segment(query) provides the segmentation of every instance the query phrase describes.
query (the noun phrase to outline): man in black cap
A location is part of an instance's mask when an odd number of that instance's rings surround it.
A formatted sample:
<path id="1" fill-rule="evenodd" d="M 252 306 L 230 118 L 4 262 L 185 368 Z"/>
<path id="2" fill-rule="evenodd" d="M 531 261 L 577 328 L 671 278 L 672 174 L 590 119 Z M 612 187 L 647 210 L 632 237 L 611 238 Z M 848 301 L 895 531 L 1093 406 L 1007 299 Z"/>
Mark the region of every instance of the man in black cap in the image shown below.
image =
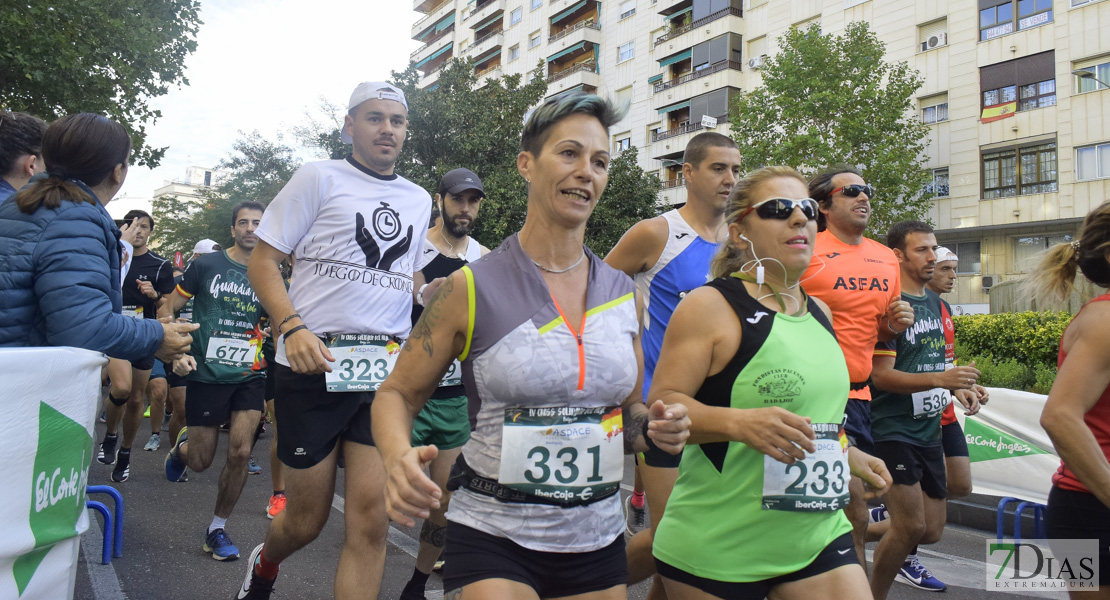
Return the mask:
<path id="1" fill-rule="evenodd" d="M 446 484 L 451 468 L 469 437 L 468 402 L 461 380 L 461 366 L 456 360 L 413 423 L 413 445 L 435 445 L 440 451 L 429 467 L 431 477 L 441 488 L 441 506 L 425 519 L 420 535 L 420 545 L 413 574 L 401 595 L 401 600 L 423 600 L 426 581 L 443 550 L 446 530 L 445 515 L 449 499 Z M 434 204 L 442 216 L 442 224 L 429 230 L 421 257 L 421 270 L 414 275 L 415 297 L 412 318 L 414 325 L 439 282 L 464 265 L 477 259 L 490 251 L 468 235 L 475 223 L 484 195 L 481 179 L 470 170 L 459 168 L 448 172 L 441 180 Z"/>

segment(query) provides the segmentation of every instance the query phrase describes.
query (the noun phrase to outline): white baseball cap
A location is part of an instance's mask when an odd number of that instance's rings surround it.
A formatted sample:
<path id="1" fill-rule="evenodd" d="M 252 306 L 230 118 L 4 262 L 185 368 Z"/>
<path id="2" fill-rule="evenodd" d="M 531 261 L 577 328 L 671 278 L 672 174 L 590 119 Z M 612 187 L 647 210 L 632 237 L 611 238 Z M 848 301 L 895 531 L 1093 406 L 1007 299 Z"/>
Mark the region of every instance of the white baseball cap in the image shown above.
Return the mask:
<path id="1" fill-rule="evenodd" d="M 400 103 L 408 110 L 407 101 L 402 90 L 386 82 L 363 82 L 358 85 L 352 94 L 348 106 L 348 113 L 367 100 L 374 99 L 392 100 Z M 347 144 L 353 143 L 352 137 L 342 127 L 341 132 L 341 140 Z"/>
<path id="2" fill-rule="evenodd" d="M 218 244 L 214 241 L 210 239 L 204 239 L 196 243 L 193 250 L 194 255 L 200 255 L 214 252 L 220 249 Z"/>
<path id="3" fill-rule="evenodd" d="M 937 258 L 936 261 L 937 263 L 949 261 L 958 261 L 957 255 L 946 247 L 940 247 L 936 250 L 936 254 Z"/>

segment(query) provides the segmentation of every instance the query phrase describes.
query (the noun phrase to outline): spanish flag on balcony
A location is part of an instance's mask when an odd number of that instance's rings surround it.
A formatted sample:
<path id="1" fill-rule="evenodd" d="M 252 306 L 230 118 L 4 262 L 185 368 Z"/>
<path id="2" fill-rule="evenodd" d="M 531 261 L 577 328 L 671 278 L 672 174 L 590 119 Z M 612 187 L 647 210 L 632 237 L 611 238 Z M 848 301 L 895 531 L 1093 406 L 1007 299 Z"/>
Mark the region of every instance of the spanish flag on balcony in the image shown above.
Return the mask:
<path id="1" fill-rule="evenodd" d="M 991 122 L 1005 118 L 1014 116 L 1017 109 L 1017 101 L 1011 101 L 1011 102 L 990 106 L 983 109 L 981 116 L 981 122 L 986 123 Z"/>

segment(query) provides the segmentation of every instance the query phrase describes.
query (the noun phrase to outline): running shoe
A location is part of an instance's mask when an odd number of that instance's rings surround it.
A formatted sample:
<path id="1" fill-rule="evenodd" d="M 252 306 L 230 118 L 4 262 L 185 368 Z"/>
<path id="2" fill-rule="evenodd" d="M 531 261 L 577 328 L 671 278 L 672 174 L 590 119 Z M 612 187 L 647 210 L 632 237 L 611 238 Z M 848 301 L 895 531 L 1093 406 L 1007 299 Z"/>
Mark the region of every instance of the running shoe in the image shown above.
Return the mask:
<path id="1" fill-rule="evenodd" d="M 156 433 L 151 435 L 149 440 L 144 447 L 144 451 L 154 451 L 159 449 L 160 445 L 160 434 Z"/>
<path id="2" fill-rule="evenodd" d="M 285 494 L 275 494 L 277 495 L 272 495 L 268 503 L 266 511 L 269 519 L 273 519 L 285 509 L 287 499 Z"/>
<path id="3" fill-rule="evenodd" d="M 180 432 L 174 446 L 168 454 L 165 460 L 165 471 L 167 480 L 171 482 L 178 482 L 187 481 L 187 479 L 181 479 L 185 472 L 186 466 L 185 462 L 180 459 L 179 450 L 181 444 L 187 441 L 187 427 L 183 427 Z"/>
<path id="4" fill-rule="evenodd" d="M 889 513 L 884 505 L 881 504 L 877 507 L 870 508 L 868 512 L 869 522 L 876 523 L 884 521 L 889 518 Z"/>
<path id="5" fill-rule="evenodd" d="M 897 575 L 896 580 L 900 582 L 914 587 L 921 590 L 935 592 L 943 592 L 948 588 L 945 584 L 931 574 L 919 561 L 917 556 L 913 555 L 902 566 Z"/>
<path id="6" fill-rule="evenodd" d="M 143 415 L 144 418 L 150 418 L 151 413 L 150 412 L 150 405 L 148 404 L 145 411 Z"/>
<path id="7" fill-rule="evenodd" d="M 226 532 L 223 528 L 217 528 L 207 534 L 203 547 L 203 551 L 207 553 L 211 553 L 213 559 L 221 561 L 235 560 L 239 558 L 239 550 L 232 542 Z"/>
<path id="8" fill-rule="evenodd" d="M 97 455 L 98 462 L 108 465 L 116 463 L 118 436 L 111 436 L 105 435 Z"/>
<path id="9" fill-rule="evenodd" d="M 106 423 L 106 412 L 102 411 L 99 416 L 98 418 L 98 422 L 102 423 Z"/>
<path id="10" fill-rule="evenodd" d="M 433 566 L 433 571 L 438 573 L 442 572 L 446 561 L 441 559 L 436 561 Z"/>
<path id="11" fill-rule="evenodd" d="M 125 482 L 129 478 L 130 452 L 119 451 L 117 459 L 111 477 L 111 481 L 118 483 Z"/>
<path id="12" fill-rule="evenodd" d="M 260 544 L 251 552 L 248 562 L 248 570 L 240 589 L 235 597 L 235 600 L 269 600 L 273 591 L 274 580 L 266 579 L 255 574 L 255 568 L 262 550 L 264 544 Z"/>
<path id="13" fill-rule="evenodd" d="M 643 530 L 648 526 L 646 506 L 642 508 L 636 508 L 631 503 L 632 499 L 630 495 L 626 500 L 624 504 L 626 523 L 626 530 L 629 535 L 634 535 Z"/>
<path id="14" fill-rule="evenodd" d="M 254 460 L 253 455 L 249 461 L 247 467 L 248 474 L 253 475 L 261 474 L 262 470 L 261 466 L 257 465 Z"/>

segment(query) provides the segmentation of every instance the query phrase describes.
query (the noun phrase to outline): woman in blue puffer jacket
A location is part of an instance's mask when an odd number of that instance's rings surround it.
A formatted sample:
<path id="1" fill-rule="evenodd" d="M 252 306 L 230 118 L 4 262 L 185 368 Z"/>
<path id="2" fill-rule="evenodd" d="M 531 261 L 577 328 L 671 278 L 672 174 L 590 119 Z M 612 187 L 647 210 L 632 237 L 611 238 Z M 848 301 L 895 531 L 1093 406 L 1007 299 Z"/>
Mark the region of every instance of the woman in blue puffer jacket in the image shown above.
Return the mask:
<path id="1" fill-rule="evenodd" d="M 69 346 L 103 352 L 111 357 L 135 360 L 155 354 L 167 362 L 187 351 L 195 324 L 171 324 L 122 316 L 120 232 L 103 206 L 119 191 L 127 174 L 130 139 L 124 127 L 102 116 L 84 113 L 63 117 L 49 126 L 43 139 L 42 150 L 48 176 L 35 180 L 0 205 L 0 347 Z"/>

